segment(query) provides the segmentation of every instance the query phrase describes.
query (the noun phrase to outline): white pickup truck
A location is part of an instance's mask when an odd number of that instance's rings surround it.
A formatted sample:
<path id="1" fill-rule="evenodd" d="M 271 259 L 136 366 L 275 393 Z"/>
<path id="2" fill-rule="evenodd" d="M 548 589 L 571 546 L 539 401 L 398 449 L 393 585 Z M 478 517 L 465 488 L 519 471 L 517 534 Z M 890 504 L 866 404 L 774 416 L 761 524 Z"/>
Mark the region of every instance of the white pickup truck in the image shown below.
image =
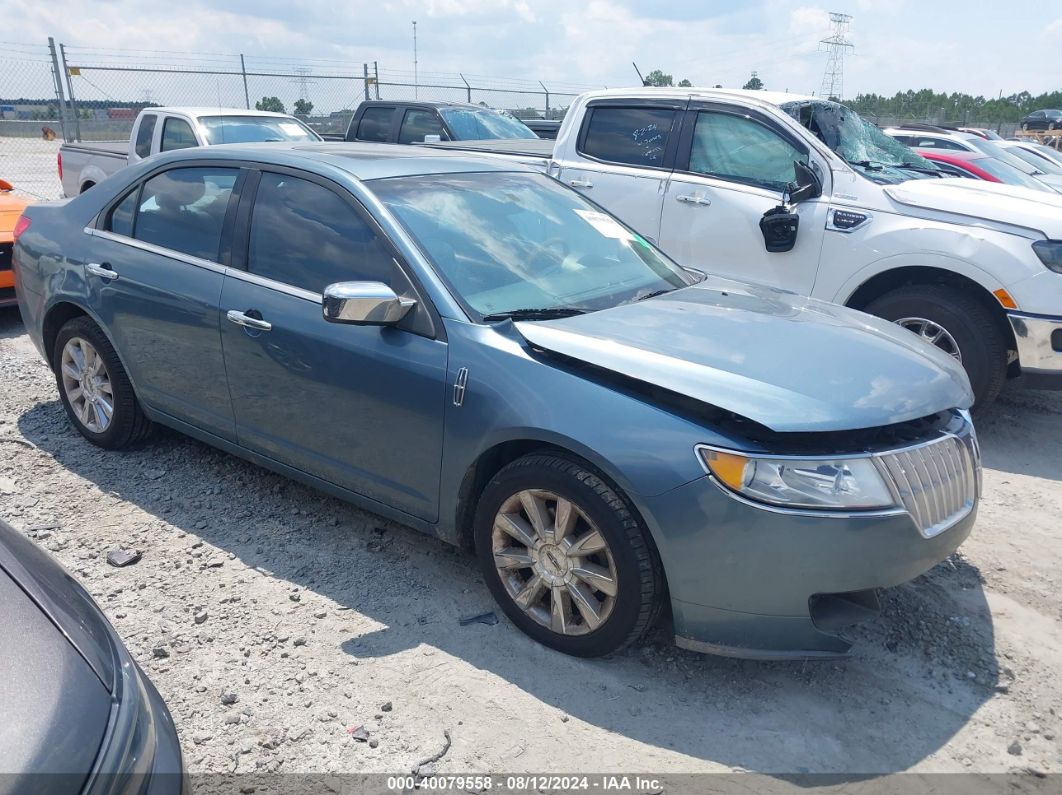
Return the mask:
<path id="1" fill-rule="evenodd" d="M 941 178 L 932 165 L 841 105 L 811 97 L 759 91 L 636 88 L 593 92 L 580 96 L 568 110 L 556 142 L 525 140 L 433 144 L 446 148 L 468 149 L 535 165 L 588 196 L 658 244 L 680 264 L 747 281 L 759 282 L 858 308 L 899 323 L 955 356 L 965 367 L 980 404 L 994 400 L 1007 378 L 1019 376 L 1030 386 L 1062 389 L 1062 196 L 986 182 Z"/>
<path id="2" fill-rule="evenodd" d="M 69 143 L 62 144 L 58 157 L 59 174 L 65 197 L 71 197 L 80 194 L 128 164 L 134 163 L 155 153 L 184 148 L 222 144 L 273 141 L 320 141 L 320 136 L 296 118 L 285 114 L 262 111 L 213 107 L 151 107 L 141 111 L 135 119 L 129 140 Z"/>

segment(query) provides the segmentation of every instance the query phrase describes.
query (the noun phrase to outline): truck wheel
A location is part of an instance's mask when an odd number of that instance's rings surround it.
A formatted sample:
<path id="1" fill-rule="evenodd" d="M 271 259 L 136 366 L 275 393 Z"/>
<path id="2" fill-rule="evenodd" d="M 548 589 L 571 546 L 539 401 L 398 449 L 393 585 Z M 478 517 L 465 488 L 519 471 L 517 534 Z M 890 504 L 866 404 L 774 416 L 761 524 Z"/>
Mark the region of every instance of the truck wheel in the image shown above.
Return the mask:
<path id="1" fill-rule="evenodd" d="M 90 442 L 107 449 L 121 449 L 147 438 L 154 426 L 143 413 L 124 368 L 110 342 L 97 325 L 87 317 L 77 317 L 66 323 L 58 333 L 53 353 L 53 366 L 62 403 L 74 427 Z"/>
<path id="2" fill-rule="evenodd" d="M 573 656 L 590 657 L 611 653 L 640 638 L 656 619 L 665 589 L 662 568 L 642 526 L 624 500 L 592 470 L 577 461 L 550 454 L 530 454 L 507 465 L 488 483 L 477 504 L 474 522 L 476 550 L 488 587 L 509 618 L 525 633 L 545 645 Z"/>
<path id="3" fill-rule="evenodd" d="M 1006 379 L 1008 345 L 995 317 L 978 299 L 961 289 L 939 285 L 910 285 L 893 290 L 875 299 L 866 306 L 865 311 L 905 327 L 959 360 L 968 374 L 977 404 L 986 406 L 997 397 Z"/>
<path id="4" fill-rule="evenodd" d="M 1030 126 L 1026 123 L 1022 123 L 1021 128 L 1024 131 L 1028 131 L 1029 127 Z"/>

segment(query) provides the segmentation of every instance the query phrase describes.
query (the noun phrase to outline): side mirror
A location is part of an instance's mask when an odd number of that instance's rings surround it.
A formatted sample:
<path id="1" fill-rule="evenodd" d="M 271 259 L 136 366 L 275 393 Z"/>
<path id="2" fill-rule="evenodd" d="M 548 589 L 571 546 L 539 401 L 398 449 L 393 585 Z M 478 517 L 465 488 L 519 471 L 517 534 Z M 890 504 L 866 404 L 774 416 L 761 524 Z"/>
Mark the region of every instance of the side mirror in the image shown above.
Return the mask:
<path id="1" fill-rule="evenodd" d="M 822 187 L 819 178 L 809 166 L 799 161 L 794 161 L 795 181 L 788 186 L 788 203 L 793 204 L 822 196 Z"/>
<path id="2" fill-rule="evenodd" d="M 385 326 L 393 325 L 401 321 L 416 304 L 416 300 L 400 297 L 388 286 L 380 282 L 341 282 L 328 285 L 323 292 L 322 313 L 325 321 L 343 324 Z"/>

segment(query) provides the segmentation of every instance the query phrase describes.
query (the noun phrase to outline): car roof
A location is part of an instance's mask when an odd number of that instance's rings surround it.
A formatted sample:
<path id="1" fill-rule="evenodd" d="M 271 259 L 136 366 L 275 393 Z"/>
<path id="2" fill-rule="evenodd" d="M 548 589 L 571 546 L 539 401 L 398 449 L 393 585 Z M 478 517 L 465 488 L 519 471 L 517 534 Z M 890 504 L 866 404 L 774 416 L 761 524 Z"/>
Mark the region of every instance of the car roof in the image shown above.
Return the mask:
<path id="1" fill-rule="evenodd" d="M 790 102 L 803 101 L 826 101 L 821 98 L 805 95 L 759 90 L 689 87 L 634 87 L 632 88 L 606 89 L 590 92 L 584 95 L 589 102 L 596 99 L 623 98 L 707 99 L 741 98 L 754 101 L 758 103 L 777 106 Z"/>
<path id="2" fill-rule="evenodd" d="M 435 108 L 444 108 L 448 107 L 483 111 L 495 109 L 486 106 L 469 103 L 440 100 L 404 100 L 363 100 L 362 104 L 368 106 L 421 106 Z"/>
<path id="3" fill-rule="evenodd" d="M 143 112 L 162 112 L 183 114 L 194 117 L 211 116 L 267 116 L 285 118 L 291 118 L 290 114 L 239 108 L 200 106 L 164 106 L 144 108 Z"/>
<path id="4" fill-rule="evenodd" d="M 991 156 L 982 152 L 972 152 L 955 150 L 933 149 L 934 148 L 923 149 L 915 147 L 915 151 L 924 158 L 932 160 L 941 160 L 945 162 L 951 162 L 955 161 L 966 162 L 977 161 Z"/>
<path id="5" fill-rule="evenodd" d="M 319 143 L 287 142 L 240 144 L 230 144 L 182 149 L 168 155 L 170 162 L 191 162 L 202 159 L 216 159 L 219 155 L 225 158 L 283 165 L 308 160 L 326 163 L 345 172 L 361 181 L 404 176 L 486 172 L 514 172 L 541 173 L 534 169 L 503 159 L 396 144 L 328 141 Z"/>
<path id="6" fill-rule="evenodd" d="M 950 139 L 955 139 L 967 141 L 978 140 L 980 137 L 974 134 L 959 131 L 941 130 L 927 130 L 899 127 L 888 127 L 883 129 L 886 134 L 891 135 L 896 134 L 915 137 Z"/>

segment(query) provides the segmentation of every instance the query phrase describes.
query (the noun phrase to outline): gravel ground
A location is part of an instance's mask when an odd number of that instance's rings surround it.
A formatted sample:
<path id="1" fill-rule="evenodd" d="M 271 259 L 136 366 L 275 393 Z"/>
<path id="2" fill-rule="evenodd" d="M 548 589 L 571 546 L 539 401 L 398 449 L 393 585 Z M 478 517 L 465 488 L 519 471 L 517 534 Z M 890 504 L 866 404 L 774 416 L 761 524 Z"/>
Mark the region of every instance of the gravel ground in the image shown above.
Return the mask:
<path id="1" fill-rule="evenodd" d="M 439 772 L 699 772 L 828 773 L 1061 771 L 1062 633 L 1059 588 L 1062 571 L 1062 394 L 1010 391 L 978 421 L 985 457 L 985 498 L 974 534 L 958 554 L 915 582 L 887 593 L 883 616 L 857 630 L 853 657 L 835 662 L 756 663 L 695 655 L 671 647 L 664 632 L 621 655 L 596 662 L 568 658 L 535 645 L 507 622 L 461 626 L 458 618 L 494 608 L 471 556 L 176 434 L 164 434 L 140 450 L 113 454 L 92 447 L 68 427 L 52 378 L 25 335 L 16 313 L 0 313 L 0 515 L 50 550 L 92 593 L 171 706 L 191 772 L 404 772 L 453 743 L 435 766 Z M 144 552 L 141 562 L 118 570 L 105 562 L 108 549 L 132 546 Z"/>

